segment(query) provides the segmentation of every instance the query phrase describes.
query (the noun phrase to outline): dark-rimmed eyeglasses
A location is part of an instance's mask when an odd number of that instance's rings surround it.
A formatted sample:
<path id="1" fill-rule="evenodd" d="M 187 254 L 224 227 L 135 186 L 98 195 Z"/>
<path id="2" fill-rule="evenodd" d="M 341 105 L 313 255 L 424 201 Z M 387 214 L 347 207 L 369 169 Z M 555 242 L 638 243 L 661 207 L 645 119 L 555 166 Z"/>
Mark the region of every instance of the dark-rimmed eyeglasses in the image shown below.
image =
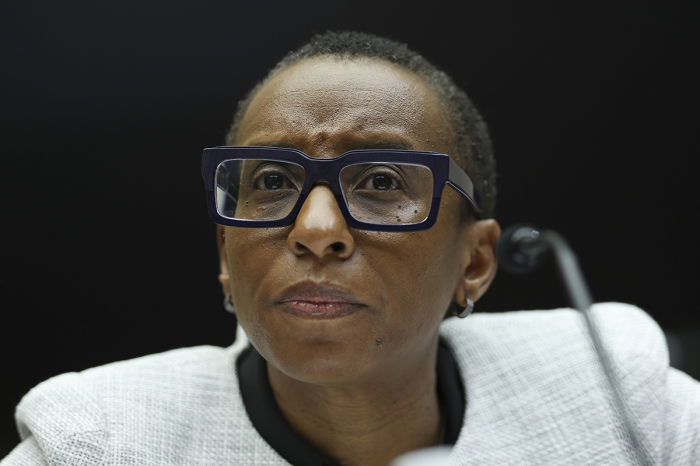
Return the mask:
<path id="1" fill-rule="evenodd" d="M 320 181 L 327 182 L 349 227 L 378 231 L 413 231 L 429 229 L 436 223 L 444 184 L 449 185 L 464 197 L 480 219 L 481 205 L 478 193 L 469 177 L 450 156 L 438 153 L 406 150 L 354 150 L 331 159 L 313 158 L 298 150 L 287 148 L 247 146 L 243 147 L 223 146 L 204 149 L 202 165 L 209 214 L 212 221 L 221 225 L 252 228 L 280 227 L 292 224 L 314 185 Z"/>

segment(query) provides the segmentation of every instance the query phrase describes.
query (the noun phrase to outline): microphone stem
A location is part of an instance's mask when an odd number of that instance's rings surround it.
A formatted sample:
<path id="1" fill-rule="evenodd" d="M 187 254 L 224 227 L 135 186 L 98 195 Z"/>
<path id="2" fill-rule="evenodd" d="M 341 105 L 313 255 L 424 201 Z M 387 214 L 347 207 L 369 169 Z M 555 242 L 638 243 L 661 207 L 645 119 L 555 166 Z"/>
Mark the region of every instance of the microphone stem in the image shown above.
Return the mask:
<path id="1" fill-rule="evenodd" d="M 650 466 L 654 464 L 649 452 L 640 438 L 636 423 L 629 407 L 626 402 L 619 382 L 611 367 L 611 362 L 604 348 L 590 310 L 593 301 L 577 259 L 576 255 L 562 236 L 553 230 L 545 230 L 540 232 L 539 239 L 551 248 L 555 257 L 560 277 L 565 287 L 573 308 L 579 310 L 582 314 L 596 354 L 602 367 L 611 392 L 613 396 L 613 404 L 622 423 L 628 438 L 640 464 Z"/>
<path id="2" fill-rule="evenodd" d="M 584 313 L 588 311 L 593 302 L 589 290 L 578 263 L 578 260 L 574 252 L 562 236 L 557 232 L 550 230 L 545 230 L 540 233 L 540 239 L 544 241 L 550 246 L 553 251 L 557 264 L 559 275 L 565 287 L 572 306 L 574 308 Z"/>

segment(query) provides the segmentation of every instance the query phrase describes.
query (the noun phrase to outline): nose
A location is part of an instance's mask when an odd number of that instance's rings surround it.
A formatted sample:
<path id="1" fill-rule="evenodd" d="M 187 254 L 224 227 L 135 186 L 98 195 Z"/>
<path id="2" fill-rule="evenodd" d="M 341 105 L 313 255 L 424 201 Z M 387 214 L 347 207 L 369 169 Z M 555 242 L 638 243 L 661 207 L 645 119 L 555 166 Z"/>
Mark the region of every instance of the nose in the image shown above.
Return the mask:
<path id="1" fill-rule="evenodd" d="M 288 246 L 295 255 L 302 256 L 309 253 L 321 258 L 333 255 L 345 260 L 352 255 L 354 248 L 354 240 L 348 229 L 347 223 L 329 186 L 317 185 L 310 192 L 300 210 L 287 240 Z"/>

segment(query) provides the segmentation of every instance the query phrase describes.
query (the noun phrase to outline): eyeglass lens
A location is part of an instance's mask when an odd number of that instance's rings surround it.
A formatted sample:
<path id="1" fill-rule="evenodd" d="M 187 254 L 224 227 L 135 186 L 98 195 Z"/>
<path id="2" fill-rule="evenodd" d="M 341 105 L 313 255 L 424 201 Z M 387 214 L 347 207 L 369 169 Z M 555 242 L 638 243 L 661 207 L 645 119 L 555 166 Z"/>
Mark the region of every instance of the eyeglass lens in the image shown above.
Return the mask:
<path id="1" fill-rule="evenodd" d="M 426 219 L 431 207 L 433 192 L 433 175 L 428 167 L 410 164 L 374 162 L 349 165 L 341 169 L 339 181 L 348 210 L 355 219 L 366 223 L 399 225 L 420 223 Z M 278 220 L 287 216 L 295 206 L 306 178 L 306 172 L 302 166 L 289 162 L 254 159 L 223 160 L 216 169 L 216 203 L 219 214 L 225 218 L 256 221 Z"/>

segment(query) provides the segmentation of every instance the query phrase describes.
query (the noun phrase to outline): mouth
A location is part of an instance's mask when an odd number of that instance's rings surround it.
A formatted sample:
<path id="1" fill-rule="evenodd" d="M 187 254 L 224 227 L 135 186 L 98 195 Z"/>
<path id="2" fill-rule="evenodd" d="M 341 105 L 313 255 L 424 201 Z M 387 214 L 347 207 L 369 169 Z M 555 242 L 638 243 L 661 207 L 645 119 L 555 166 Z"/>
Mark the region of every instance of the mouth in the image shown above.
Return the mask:
<path id="1" fill-rule="evenodd" d="M 353 294 L 339 287 L 330 285 L 305 282 L 291 287 L 284 291 L 281 297 L 277 302 L 282 305 L 285 311 L 296 316 L 315 319 L 323 319 L 343 317 L 354 313 L 367 306 Z"/>

